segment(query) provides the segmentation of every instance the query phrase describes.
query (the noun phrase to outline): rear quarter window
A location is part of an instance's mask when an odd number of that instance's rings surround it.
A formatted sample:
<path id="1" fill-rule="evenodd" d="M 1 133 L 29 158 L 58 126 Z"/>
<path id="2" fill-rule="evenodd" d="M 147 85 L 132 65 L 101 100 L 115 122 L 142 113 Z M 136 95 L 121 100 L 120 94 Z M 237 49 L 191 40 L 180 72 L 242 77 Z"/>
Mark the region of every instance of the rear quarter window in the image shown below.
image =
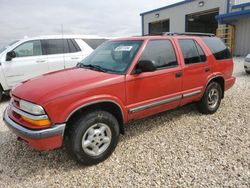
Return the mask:
<path id="1" fill-rule="evenodd" d="M 231 54 L 229 50 L 226 46 L 221 40 L 222 39 L 220 39 L 216 37 L 202 37 L 203 40 L 208 47 L 211 51 L 216 59 L 217 60 L 229 59 L 232 58 Z"/>

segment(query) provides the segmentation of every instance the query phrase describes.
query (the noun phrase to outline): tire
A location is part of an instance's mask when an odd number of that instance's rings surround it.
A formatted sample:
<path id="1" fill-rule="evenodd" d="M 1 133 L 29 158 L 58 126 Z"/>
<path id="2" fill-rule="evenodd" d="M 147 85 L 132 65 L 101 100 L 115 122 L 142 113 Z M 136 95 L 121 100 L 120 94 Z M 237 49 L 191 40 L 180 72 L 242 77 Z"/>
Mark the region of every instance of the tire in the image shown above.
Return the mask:
<path id="1" fill-rule="evenodd" d="M 246 73 L 249 74 L 250 74 L 250 71 L 246 70 Z"/>
<path id="2" fill-rule="evenodd" d="M 2 100 L 3 94 L 3 90 L 0 86 L 0 103 Z"/>
<path id="3" fill-rule="evenodd" d="M 119 138 L 119 125 L 117 119 L 111 114 L 105 111 L 93 111 L 86 113 L 72 124 L 69 128 L 66 134 L 66 138 L 65 142 L 66 148 L 71 156 L 77 161 L 82 164 L 87 165 L 93 165 L 101 162 L 108 158 L 112 153 L 117 145 Z"/>
<path id="4" fill-rule="evenodd" d="M 222 89 L 220 84 L 216 82 L 211 82 L 207 87 L 204 94 L 202 98 L 198 103 L 197 105 L 199 112 L 203 113 L 204 114 L 212 114 L 216 112 L 220 105 L 222 96 Z"/>

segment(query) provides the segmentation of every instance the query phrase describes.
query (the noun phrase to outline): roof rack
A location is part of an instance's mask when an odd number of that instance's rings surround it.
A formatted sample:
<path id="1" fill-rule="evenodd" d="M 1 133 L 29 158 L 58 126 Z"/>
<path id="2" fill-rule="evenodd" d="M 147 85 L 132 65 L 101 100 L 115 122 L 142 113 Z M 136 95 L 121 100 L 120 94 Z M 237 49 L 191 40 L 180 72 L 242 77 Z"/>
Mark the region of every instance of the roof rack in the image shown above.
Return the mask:
<path id="1" fill-rule="evenodd" d="M 204 33 L 190 32 L 185 32 L 181 33 L 177 32 L 167 32 L 163 33 L 163 36 L 173 36 L 182 35 L 197 36 L 201 36 L 214 37 L 215 35 L 216 34 L 208 33 Z"/>

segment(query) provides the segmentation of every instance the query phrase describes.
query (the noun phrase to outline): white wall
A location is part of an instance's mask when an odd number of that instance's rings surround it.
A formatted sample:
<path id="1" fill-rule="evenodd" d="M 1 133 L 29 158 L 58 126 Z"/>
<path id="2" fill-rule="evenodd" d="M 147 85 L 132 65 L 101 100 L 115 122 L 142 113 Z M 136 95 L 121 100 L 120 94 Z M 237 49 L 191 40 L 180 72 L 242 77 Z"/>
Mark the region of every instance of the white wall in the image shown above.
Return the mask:
<path id="1" fill-rule="evenodd" d="M 246 55 L 250 53 L 250 17 L 246 18 L 242 18 L 238 20 L 239 21 L 232 23 L 236 26 L 235 39 L 235 50 L 234 55 L 246 56 Z"/>
<path id="2" fill-rule="evenodd" d="M 170 21 L 170 32 L 185 32 L 186 16 L 187 15 L 189 14 L 203 11 L 216 8 L 219 8 L 219 14 L 226 13 L 227 7 L 227 0 L 202 0 L 206 3 L 203 7 L 199 7 L 198 4 L 200 0 L 194 0 L 194 1 L 166 9 L 161 10 L 150 13 L 143 15 L 143 19 L 144 21 L 142 25 L 144 25 L 144 33 L 142 34 L 148 34 L 149 32 L 149 26 L 148 28 L 149 23 L 167 19 L 171 20 Z M 160 14 L 159 18 L 155 18 L 155 14 Z"/>

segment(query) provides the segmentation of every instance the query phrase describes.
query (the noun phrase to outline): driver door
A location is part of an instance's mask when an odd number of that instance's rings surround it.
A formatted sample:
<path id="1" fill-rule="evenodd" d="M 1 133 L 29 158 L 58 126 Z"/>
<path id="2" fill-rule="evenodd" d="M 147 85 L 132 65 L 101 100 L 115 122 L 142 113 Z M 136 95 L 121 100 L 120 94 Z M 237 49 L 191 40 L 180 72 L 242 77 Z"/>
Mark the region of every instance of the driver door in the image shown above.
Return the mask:
<path id="1" fill-rule="evenodd" d="M 150 40 L 147 44 L 139 60 L 152 60 L 156 67 L 156 71 L 152 72 L 135 73 L 130 75 L 127 75 L 126 80 L 126 91 L 127 105 L 129 113 L 129 120 L 135 119 L 139 119 L 149 115 L 155 114 L 169 109 L 177 107 L 180 103 L 181 99 L 181 93 L 182 75 L 181 68 L 179 64 L 176 56 L 174 47 L 171 40 L 164 40 Z"/>
<path id="2" fill-rule="evenodd" d="M 19 83 L 26 80 L 34 77 L 48 72 L 49 71 L 47 61 L 47 56 L 42 53 L 41 43 L 40 40 L 35 40 L 33 41 L 28 41 L 21 44 L 13 50 L 17 56 L 9 61 L 7 61 L 3 62 L 2 65 L 5 76 L 7 83 L 10 88 Z"/>

